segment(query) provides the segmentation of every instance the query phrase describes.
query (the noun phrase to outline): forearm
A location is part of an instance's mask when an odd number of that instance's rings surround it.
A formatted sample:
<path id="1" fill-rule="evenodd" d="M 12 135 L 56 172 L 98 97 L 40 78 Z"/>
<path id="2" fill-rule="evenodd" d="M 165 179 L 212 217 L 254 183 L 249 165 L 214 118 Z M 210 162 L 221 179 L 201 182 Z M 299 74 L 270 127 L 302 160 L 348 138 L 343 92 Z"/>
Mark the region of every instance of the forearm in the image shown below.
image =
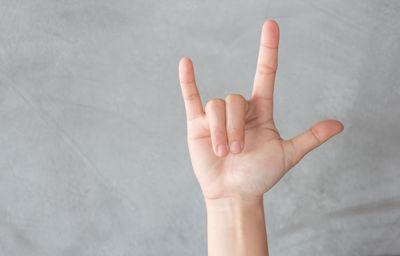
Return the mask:
<path id="1" fill-rule="evenodd" d="M 206 200 L 207 210 L 208 242 L 208 256 L 243 256 L 247 255 L 256 256 L 268 256 L 268 250 L 265 224 L 263 202 L 262 197 L 252 200 L 242 200 L 229 198 L 225 199 Z"/>

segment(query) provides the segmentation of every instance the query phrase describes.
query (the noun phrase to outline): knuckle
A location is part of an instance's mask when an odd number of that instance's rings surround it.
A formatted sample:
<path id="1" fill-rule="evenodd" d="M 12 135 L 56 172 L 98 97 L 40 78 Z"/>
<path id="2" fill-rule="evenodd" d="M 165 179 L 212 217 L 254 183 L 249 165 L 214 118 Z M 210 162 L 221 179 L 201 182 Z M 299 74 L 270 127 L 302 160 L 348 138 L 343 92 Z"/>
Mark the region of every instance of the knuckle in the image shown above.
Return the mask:
<path id="1" fill-rule="evenodd" d="M 237 136 L 235 137 L 240 137 L 242 135 L 243 131 L 243 127 L 242 127 L 239 125 L 230 125 L 232 126 L 228 126 L 227 129 L 228 134 L 233 135 Z"/>
<path id="2" fill-rule="evenodd" d="M 247 100 L 241 95 L 239 94 L 228 94 L 230 95 L 226 96 L 225 101 L 230 103 L 233 102 L 243 102 Z"/>
<path id="3" fill-rule="evenodd" d="M 314 127 L 312 127 L 308 130 L 311 132 L 312 136 L 316 141 L 318 144 L 322 144 L 323 143 L 323 139 L 322 141 L 318 133 Z"/>
<path id="4" fill-rule="evenodd" d="M 226 131 L 224 127 L 215 126 L 210 129 L 210 133 L 213 134 L 214 137 L 222 137 L 226 136 Z"/>
<path id="5" fill-rule="evenodd" d="M 198 98 L 199 96 L 200 95 L 196 92 L 192 93 L 190 93 L 184 96 L 184 100 L 188 101 L 192 101 Z"/>
<path id="6" fill-rule="evenodd" d="M 219 98 L 214 98 L 216 99 L 213 99 L 207 102 L 206 107 L 206 109 L 214 109 L 219 107 L 223 107 L 225 105 L 225 101 L 224 100 Z"/>
<path id="7" fill-rule="evenodd" d="M 277 65 L 276 63 L 270 64 L 258 63 L 256 72 L 262 75 L 271 75 L 276 73 L 277 69 Z"/>
<path id="8" fill-rule="evenodd" d="M 277 45 L 269 44 L 265 42 L 264 42 L 260 44 L 261 47 L 268 50 L 277 50 L 278 48 L 278 46 Z"/>
<path id="9" fill-rule="evenodd" d="M 283 141 L 284 148 L 283 146 L 285 157 L 286 155 L 286 163 L 289 168 L 293 167 L 296 163 L 296 156 L 298 156 L 297 150 L 294 143 L 293 144 L 293 140 L 285 140 L 287 141 Z"/>
<path id="10" fill-rule="evenodd" d="M 190 86 L 195 85 L 195 84 L 194 80 L 189 81 L 187 80 L 180 80 L 180 84 L 186 86 Z"/>

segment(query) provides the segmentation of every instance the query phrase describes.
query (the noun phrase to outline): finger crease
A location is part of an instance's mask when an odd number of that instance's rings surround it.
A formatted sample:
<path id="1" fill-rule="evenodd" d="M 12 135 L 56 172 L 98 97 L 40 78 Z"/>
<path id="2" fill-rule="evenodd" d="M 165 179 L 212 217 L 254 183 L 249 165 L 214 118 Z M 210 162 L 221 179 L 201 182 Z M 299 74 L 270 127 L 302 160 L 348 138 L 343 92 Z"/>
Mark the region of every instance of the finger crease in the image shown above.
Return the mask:
<path id="1" fill-rule="evenodd" d="M 311 133 L 313 136 L 318 142 L 318 143 L 322 143 L 322 141 L 319 136 L 318 132 L 312 127 L 310 129 Z"/>
<path id="2" fill-rule="evenodd" d="M 188 101 L 190 101 L 194 99 L 199 97 L 199 94 L 197 93 L 194 93 L 186 95 L 184 99 Z"/>
<path id="3" fill-rule="evenodd" d="M 278 48 L 278 46 L 272 46 L 268 44 L 264 43 L 261 43 L 260 46 L 264 48 L 266 48 L 272 50 L 277 50 Z"/>
<path id="4" fill-rule="evenodd" d="M 263 75 L 271 75 L 276 74 L 277 68 L 273 66 L 265 64 L 259 63 L 257 65 L 257 73 L 259 73 Z"/>

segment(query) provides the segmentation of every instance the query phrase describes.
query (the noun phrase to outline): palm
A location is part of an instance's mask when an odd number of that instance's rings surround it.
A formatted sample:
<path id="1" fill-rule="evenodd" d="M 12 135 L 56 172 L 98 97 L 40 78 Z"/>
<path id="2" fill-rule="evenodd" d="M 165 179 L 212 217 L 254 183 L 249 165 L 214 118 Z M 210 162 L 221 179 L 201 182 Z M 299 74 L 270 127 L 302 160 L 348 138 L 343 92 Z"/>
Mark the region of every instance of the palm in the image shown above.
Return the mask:
<path id="1" fill-rule="evenodd" d="M 206 106 L 206 113 L 204 113 L 194 78 L 193 68 L 190 59 L 184 58 L 180 63 L 180 77 L 187 115 L 188 144 L 193 167 L 205 197 L 209 199 L 238 196 L 259 196 L 267 191 L 293 166 L 309 151 L 322 143 L 343 129 L 342 124 L 335 120 L 329 120 L 318 123 L 306 132 L 290 140 L 283 140 L 276 129 L 273 119 L 273 87 L 277 62 L 277 48 L 279 40 L 279 31 L 276 23 L 269 21 L 264 24 L 261 39 L 261 44 L 252 97 L 248 100 L 238 95 L 231 95 L 227 97 L 226 104 L 220 99 L 211 100 Z M 216 146 L 233 141 L 241 141 L 243 146 L 240 152 L 219 154 Z"/>

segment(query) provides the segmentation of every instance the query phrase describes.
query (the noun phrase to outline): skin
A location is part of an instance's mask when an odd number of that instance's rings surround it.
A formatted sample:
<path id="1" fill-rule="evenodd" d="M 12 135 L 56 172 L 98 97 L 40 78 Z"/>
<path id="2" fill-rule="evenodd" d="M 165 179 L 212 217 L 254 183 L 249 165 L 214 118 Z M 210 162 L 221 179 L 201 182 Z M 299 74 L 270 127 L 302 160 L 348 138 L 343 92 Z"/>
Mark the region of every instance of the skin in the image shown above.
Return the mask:
<path id="1" fill-rule="evenodd" d="M 287 140 L 281 138 L 273 119 L 273 93 L 278 60 L 279 30 L 278 24 L 272 20 L 267 20 L 263 25 L 261 34 L 259 51 L 251 98 L 247 99 L 238 94 L 230 94 L 224 99 L 216 98 L 207 102 L 204 109 L 195 80 L 193 65 L 190 59 L 185 57 L 180 60 L 179 67 L 179 78 L 186 110 L 187 126 L 187 141 L 193 168 L 202 190 L 207 207 L 208 227 L 208 245 L 209 255 L 268 255 L 268 251 L 263 208 L 263 194 L 269 190 L 282 178 L 284 174 L 294 166 L 309 152 L 343 130 L 343 124 L 336 120 L 326 120 L 318 122 L 306 131 L 295 137 Z"/>

